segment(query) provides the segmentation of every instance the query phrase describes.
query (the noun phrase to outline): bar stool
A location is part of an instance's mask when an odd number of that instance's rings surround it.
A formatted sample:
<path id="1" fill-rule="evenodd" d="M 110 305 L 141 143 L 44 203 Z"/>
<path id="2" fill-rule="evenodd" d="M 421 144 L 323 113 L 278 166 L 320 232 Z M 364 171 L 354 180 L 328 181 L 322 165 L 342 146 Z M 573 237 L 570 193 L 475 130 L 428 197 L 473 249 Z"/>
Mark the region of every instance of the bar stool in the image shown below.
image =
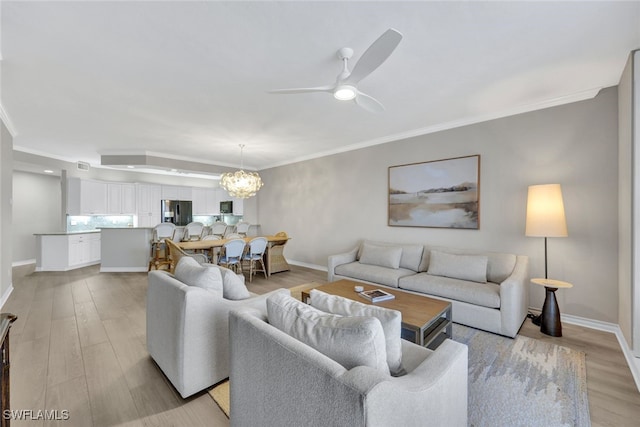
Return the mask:
<path id="1" fill-rule="evenodd" d="M 153 236 L 151 242 L 151 257 L 148 270 L 149 272 L 153 268 L 158 269 L 162 266 L 166 265 L 170 265 L 170 261 L 164 239 L 172 239 L 175 231 L 175 225 L 172 223 L 160 223 L 153 228 Z"/>

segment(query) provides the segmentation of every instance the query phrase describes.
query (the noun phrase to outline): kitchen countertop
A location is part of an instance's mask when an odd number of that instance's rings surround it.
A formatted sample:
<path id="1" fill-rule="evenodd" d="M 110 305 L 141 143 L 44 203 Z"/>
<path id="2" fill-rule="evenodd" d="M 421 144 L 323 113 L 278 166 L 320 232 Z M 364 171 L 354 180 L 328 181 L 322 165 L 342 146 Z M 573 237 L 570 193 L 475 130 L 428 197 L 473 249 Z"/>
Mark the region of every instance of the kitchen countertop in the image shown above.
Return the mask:
<path id="1" fill-rule="evenodd" d="M 105 229 L 109 230 L 110 229 L 132 229 L 136 230 L 143 229 L 152 229 L 155 227 L 98 227 L 99 230 Z"/>
<path id="2" fill-rule="evenodd" d="M 83 234 L 87 234 L 100 233 L 100 232 L 99 228 L 95 230 L 73 231 L 47 232 L 49 233 L 34 233 L 35 236 L 44 236 L 51 235 L 49 236 L 62 235 L 70 235 Z"/>

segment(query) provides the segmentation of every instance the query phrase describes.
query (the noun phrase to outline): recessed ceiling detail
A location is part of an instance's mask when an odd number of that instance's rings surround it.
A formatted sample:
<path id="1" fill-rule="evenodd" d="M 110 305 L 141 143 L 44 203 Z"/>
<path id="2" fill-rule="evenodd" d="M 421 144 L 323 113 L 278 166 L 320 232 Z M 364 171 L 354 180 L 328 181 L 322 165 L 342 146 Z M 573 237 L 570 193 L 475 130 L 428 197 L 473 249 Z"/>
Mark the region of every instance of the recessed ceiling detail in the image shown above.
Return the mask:
<path id="1" fill-rule="evenodd" d="M 187 172 L 192 172 L 204 175 L 209 175 L 213 178 L 218 179 L 222 173 L 232 171 L 232 168 L 228 167 L 175 159 L 149 155 L 134 155 L 127 154 L 123 155 L 101 155 L 101 166 L 108 166 L 120 168 L 150 169 L 154 169 L 172 173 Z"/>

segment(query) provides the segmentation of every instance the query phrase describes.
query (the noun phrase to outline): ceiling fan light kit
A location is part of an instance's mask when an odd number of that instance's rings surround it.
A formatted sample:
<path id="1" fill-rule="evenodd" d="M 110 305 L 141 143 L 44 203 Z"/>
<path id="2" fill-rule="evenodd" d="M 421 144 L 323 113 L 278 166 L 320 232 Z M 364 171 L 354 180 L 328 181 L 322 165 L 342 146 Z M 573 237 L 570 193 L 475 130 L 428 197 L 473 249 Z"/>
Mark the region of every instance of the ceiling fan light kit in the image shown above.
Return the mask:
<path id="1" fill-rule="evenodd" d="M 338 50 L 337 56 L 343 63 L 343 69 L 336 79 L 335 84 L 331 85 L 303 88 L 281 89 L 268 91 L 273 94 L 294 94 L 316 92 L 331 92 L 337 100 L 344 101 L 352 100 L 359 106 L 369 112 L 379 113 L 385 110 L 383 105 L 374 98 L 358 90 L 357 84 L 383 64 L 395 49 L 402 39 L 402 34 L 394 29 L 389 29 L 378 38 L 361 56 L 351 72 L 348 67 L 348 62 L 353 54 L 353 50 L 345 47 Z"/>
<path id="2" fill-rule="evenodd" d="M 342 85 L 335 88 L 334 97 L 339 100 L 344 101 L 353 100 L 356 96 L 357 93 L 356 88 L 350 85 Z"/>

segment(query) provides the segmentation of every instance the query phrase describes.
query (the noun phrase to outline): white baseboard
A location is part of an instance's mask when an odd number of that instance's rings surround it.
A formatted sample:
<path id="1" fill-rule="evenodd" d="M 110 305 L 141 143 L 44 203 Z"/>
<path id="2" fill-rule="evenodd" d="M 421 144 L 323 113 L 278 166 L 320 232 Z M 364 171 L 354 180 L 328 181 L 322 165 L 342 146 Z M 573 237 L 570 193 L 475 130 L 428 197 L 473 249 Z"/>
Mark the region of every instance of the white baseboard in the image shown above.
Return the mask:
<path id="1" fill-rule="evenodd" d="M 287 260 L 288 263 L 294 265 L 308 268 L 321 271 L 328 271 L 327 267 L 319 265 L 303 262 L 292 260 Z"/>
<path id="2" fill-rule="evenodd" d="M 607 332 L 614 333 L 619 343 L 635 382 L 637 388 L 640 392 L 640 359 L 634 356 L 632 351 L 627 342 L 618 324 L 598 321 L 570 315 L 561 315 L 561 320 L 567 323 L 582 326 Z"/>
<path id="3" fill-rule="evenodd" d="M 36 259 L 28 259 L 26 260 L 15 261 L 12 263 L 12 267 L 22 266 L 25 265 L 34 264 L 36 263 Z"/>
<path id="4" fill-rule="evenodd" d="M 566 323 L 615 334 L 633 377 L 635 383 L 638 390 L 640 391 L 640 358 L 635 357 L 624 336 L 618 324 L 600 321 L 561 313 L 561 321 Z M 531 311 L 540 312 L 540 309 L 530 308 Z"/>
<path id="5" fill-rule="evenodd" d="M 148 267 L 146 266 L 144 267 L 102 267 L 100 268 L 100 272 L 148 272 Z"/>
<path id="6" fill-rule="evenodd" d="M 0 298 L 0 309 L 3 307 L 6 302 L 13 291 L 14 288 L 13 287 L 11 283 Z"/>

